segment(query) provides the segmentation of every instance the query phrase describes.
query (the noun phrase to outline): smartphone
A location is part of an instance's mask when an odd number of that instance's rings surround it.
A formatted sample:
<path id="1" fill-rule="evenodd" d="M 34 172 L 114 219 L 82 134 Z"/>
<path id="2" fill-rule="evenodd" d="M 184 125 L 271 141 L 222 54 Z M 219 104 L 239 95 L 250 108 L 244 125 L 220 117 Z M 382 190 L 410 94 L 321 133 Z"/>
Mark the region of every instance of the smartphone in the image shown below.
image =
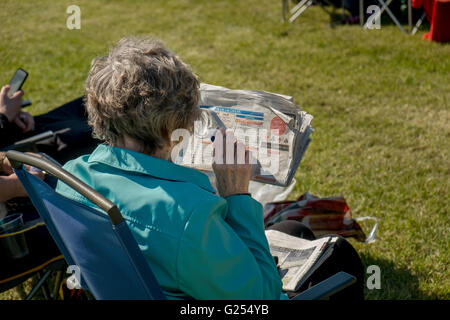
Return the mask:
<path id="1" fill-rule="evenodd" d="M 16 92 L 20 90 L 25 81 L 28 76 L 28 73 L 24 70 L 22 68 L 18 68 L 15 73 L 10 82 L 9 83 L 10 87 L 11 87 L 8 93 L 8 97 L 12 97 Z"/>

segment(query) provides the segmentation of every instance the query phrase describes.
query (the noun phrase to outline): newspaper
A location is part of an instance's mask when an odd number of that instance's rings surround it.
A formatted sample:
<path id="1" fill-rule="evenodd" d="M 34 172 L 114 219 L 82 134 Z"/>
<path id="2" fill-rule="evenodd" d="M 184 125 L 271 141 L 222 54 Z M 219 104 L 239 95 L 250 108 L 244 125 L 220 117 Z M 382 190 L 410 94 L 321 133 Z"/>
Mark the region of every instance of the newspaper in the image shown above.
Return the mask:
<path id="1" fill-rule="evenodd" d="M 212 144 L 215 136 L 220 128 L 232 129 L 237 141 L 242 142 L 255 158 L 255 170 L 251 180 L 284 187 L 290 185 L 310 141 L 310 136 L 313 131 L 311 126 L 312 116 L 301 110 L 299 106 L 295 105 L 291 97 L 262 91 L 242 90 L 232 90 L 222 87 L 205 84 L 201 84 L 200 108 L 202 109 L 202 116 L 200 121 L 196 122 L 194 133 L 176 158 L 175 163 L 198 169 L 212 176 L 213 149 Z"/>
<path id="2" fill-rule="evenodd" d="M 283 290 L 293 292 L 298 290 L 318 267 L 332 254 L 334 244 L 339 237 L 326 237 L 311 241 L 291 236 L 275 230 L 265 230 L 268 241 L 271 254 L 278 259 L 278 268 L 283 285 Z"/>

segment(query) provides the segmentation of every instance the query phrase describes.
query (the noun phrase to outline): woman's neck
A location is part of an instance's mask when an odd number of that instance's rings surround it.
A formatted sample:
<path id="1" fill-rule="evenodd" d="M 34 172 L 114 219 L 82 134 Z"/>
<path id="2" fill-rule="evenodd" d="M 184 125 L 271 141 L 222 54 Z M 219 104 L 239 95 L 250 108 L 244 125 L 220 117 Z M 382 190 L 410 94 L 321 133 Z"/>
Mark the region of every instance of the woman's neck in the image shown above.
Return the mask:
<path id="1" fill-rule="evenodd" d="M 151 153 L 145 151 L 141 143 L 140 143 L 133 139 L 128 137 L 124 137 L 113 146 L 117 147 L 130 150 L 148 155 L 153 157 L 158 158 L 165 160 L 170 161 L 171 148 L 168 146 L 164 148 L 157 149 L 157 150 Z"/>

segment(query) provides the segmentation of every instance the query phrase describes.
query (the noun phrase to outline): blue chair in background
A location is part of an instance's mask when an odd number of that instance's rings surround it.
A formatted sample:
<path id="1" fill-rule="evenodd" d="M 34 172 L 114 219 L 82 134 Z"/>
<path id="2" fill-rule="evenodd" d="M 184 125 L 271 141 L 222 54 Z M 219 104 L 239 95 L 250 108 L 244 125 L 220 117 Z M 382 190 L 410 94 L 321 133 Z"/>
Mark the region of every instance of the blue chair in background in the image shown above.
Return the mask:
<path id="1" fill-rule="evenodd" d="M 95 299 L 122 300 L 144 300 L 151 299 L 162 300 L 166 299 L 149 265 L 140 250 L 117 206 L 51 160 L 15 151 L 8 151 L 7 156 L 25 189 L 63 255 L 71 270 L 79 270 L 80 285 L 91 293 Z M 355 282 L 356 278 L 342 271 L 296 296 L 293 300 L 323 299 L 341 290 Z M 105 213 L 66 198 L 58 194 L 49 185 L 30 174 L 24 169 L 23 164 L 30 165 L 42 170 L 62 181 L 88 199 Z"/>

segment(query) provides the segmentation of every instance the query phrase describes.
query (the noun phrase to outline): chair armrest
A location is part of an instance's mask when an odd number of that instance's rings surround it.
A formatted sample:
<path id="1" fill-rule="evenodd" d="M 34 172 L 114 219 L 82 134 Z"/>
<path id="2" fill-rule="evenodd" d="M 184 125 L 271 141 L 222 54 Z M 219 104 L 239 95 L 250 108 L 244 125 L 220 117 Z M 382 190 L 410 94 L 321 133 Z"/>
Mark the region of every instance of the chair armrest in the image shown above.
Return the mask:
<path id="1" fill-rule="evenodd" d="M 291 300 L 313 300 L 324 299 L 344 289 L 352 284 L 356 282 L 356 277 L 344 272 L 339 272 L 310 288 L 292 298 Z"/>
<path id="2" fill-rule="evenodd" d="M 8 150 L 6 155 L 12 166 L 25 188 L 28 189 L 18 174 L 18 170 L 21 170 L 24 164 L 32 166 L 44 171 L 60 180 L 88 199 L 90 201 L 106 212 L 110 218 L 113 225 L 117 225 L 123 221 L 123 217 L 115 204 L 82 181 L 81 180 L 65 170 L 56 161 L 52 161 L 50 157 L 38 157 L 34 155 L 12 150 Z"/>

